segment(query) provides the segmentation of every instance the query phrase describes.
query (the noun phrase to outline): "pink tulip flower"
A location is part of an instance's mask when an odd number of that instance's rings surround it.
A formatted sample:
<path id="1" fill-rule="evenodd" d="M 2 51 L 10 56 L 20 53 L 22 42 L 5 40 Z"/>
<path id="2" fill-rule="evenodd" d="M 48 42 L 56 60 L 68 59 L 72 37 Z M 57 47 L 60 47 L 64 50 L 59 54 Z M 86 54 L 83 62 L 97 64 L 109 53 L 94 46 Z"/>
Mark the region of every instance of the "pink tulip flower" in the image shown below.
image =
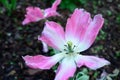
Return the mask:
<path id="1" fill-rule="evenodd" d="M 91 69 L 95 70 L 104 66 L 110 64 L 110 62 L 102 58 L 99 58 L 95 56 L 83 55 L 79 53 L 86 50 L 92 45 L 96 37 L 104 22 L 104 19 L 101 14 L 95 15 L 93 19 L 91 19 L 90 13 L 87 12 L 82 9 L 75 9 L 74 13 L 72 14 L 70 18 L 68 18 L 65 30 L 65 33 L 63 27 L 57 23 L 52 21 L 49 21 L 44 24 L 46 24 L 43 31 L 41 36 L 38 37 L 38 39 L 44 42 L 53 48 L 58 50 L 60 51 L 51 57 L 40 55 L 34 56 L 30 56 L 28 55 L 22 58 L 26 61 L 25 62 L 29 67 L 37 69 L 49 69 L 57 63 L 59 62 L 59 66 L 56 72 L 56 75 L 54 80 L 67 80 L 74 75 L 75 72 L 77 67 L 85 66 Z"/>
<path id="2" fill-rule="evenodd" d="M 59 13 L 57 11 L 56 13 L 57 7 L 60 3 L 62 1 L 60 0 L 55 0 L 55 1 L 52 6 L 51 8 L 48 8 L 44 10 L 42 10 L 38 7 L 28 7 L 26 8 L 27 14 L 26 13 L 25 18 L 22 23 L 24 25 L 32 22 L 36 22 L 42 19 L 48 18 L 49 17 L 58 15 L 59 17 Z"/>

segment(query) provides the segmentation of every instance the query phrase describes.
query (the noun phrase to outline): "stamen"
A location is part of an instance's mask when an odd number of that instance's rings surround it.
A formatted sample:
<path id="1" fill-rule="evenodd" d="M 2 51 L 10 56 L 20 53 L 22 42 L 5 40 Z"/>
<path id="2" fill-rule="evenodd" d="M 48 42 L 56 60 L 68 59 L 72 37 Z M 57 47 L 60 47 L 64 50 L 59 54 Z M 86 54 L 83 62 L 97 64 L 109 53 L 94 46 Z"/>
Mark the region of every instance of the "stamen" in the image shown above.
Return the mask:
<path id="1" fill-rule="evenodd" d="M 75 44 L 73 47 L 73 50 L 76 46 Z"/>
<path id="2" fill-rule="evenodd" d="M 67 48 L 69 46 L 65 45 L 63 45 Z"/>
<path id="3" fill-rule="evenodd" d="M 77 46 L 73 45 L 73 44 L 70 40 L 69 42 L 68 40 L 67 45 L 64 45 L 65 47 L 64 51 L 68 52 L 65 54 L 72 53 L 74 52 L 74 48 Z"/>
<path id="4" fill-rule="evenodd" d="M 67 51 L 67 49 L 64 49 L 64 51 Z"/>

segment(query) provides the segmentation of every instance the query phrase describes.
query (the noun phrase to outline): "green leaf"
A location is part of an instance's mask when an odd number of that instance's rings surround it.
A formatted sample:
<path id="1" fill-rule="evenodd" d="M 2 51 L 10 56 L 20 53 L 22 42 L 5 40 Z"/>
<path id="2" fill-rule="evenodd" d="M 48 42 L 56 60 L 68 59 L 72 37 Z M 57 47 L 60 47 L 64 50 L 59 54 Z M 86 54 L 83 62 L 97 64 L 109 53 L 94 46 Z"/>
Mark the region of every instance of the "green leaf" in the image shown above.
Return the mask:
<path id="1" fill-rule="evenodd" d="M 16 9 L 16 5 L 17 1 L 15 0 L 11 0 L 11 6 L 12 4 L 11 9 L 14 10 Z"/>
<path id="2" fill-rule="evenodd" d="M 89 76 L 86 74 L 88 74 L 88 70 L 85 68 L 83 68 L 83 70 L 81 72 L 77 73 L 76 78 L 76 80 L 89 80 Z"/>
<path id="3" fill-rule="evenodd" d="M 77 0 L 82 4 L 87 4 L 88 0 Z"/>
<path id="4" fill-rule="evenodd" d="M 71 12 L 76 8 L 76 5 L 72 3 L 70 3 L 67 7 Z"/>
<path id="5" fill-rule="evenodd" d="M 113 74 L 109 74 L 108 76 L 113 77 L 117 76 L 119 74 L 119 70 L 117 69 L 116 68 L 113 72 Z"/>
<path id="6" fill-rule="evenodd" d="M 80 77 L 75 80 L 89 80 L 89 76 L 88 75 L 84 75 Z"/>
<path id="7" fill-rule="evenodd" d="M 0 0 L 0 1 L 4 6 L 8 6 L 9 4 L 8 0 Z"/>
<path id="8" fill-rule="evenodd" d="M 8 13 L 8 15 L 11 15 L 12 11 L 16 9 L 16 5 L 17 1 L 15 0 L 9 0 L 11 1 L 7 0 L 0 0 L 0 1 L 2 4 L 6 9 Z"/>

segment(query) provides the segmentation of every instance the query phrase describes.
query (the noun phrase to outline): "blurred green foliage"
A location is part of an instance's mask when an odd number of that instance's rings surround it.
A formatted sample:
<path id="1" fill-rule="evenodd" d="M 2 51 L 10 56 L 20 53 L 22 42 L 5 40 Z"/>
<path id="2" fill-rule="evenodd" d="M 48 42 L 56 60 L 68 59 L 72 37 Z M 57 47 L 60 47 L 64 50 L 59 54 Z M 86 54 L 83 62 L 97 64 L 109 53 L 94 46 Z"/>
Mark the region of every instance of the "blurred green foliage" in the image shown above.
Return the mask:
<path id="1" fill-rule="evenodd" d="M 107 73 L 106 71 L 103 71 L 99 79 L 96 80 L 117 80 L 117 78 L 119 74 L 120 70 L 119 72 L 119 69 L 115 68 L 117 69 L 113 70 L 112 74 Z"/>
<path id="2" fill-rule="evenodd" d="M 116 51 L 116 57 L 120 57 L 120 51 Z"/>
<path id="3" fill-rule="evenodd" d="M 97 41 L 101 40 L 105 40 L 105 39 L 107 35 L 103 30 L 100 30 L 100 34 L 101 35 L 97 36 L 96 40 L 99 40 Z"/>
<path id="4" fill-rule="evenodd" d="M 78 5 L 83 5 L 87 4 L 87 1 L 89 0 L 62 0 L 61 4 L 60 5 L 61 8 L 63 9 L 67 9 L 71 11 L 72 12 L 77 6 Z"/>
<path id="5" fill-rule="evenodd" d="M 67 9 L 72 12 L 74 9 L 80 6 L 85 6 L 88 2 L 90 0 L 61 0 L 60 7 L 62 9 Z M 53 4 L 53 2 L 56 0 L 51 0 L 50 3 Z"/>
<path id="6" fill-rule="evenodd" d="M 118 16 L 117 14 L 116 21 L 118 23 L 120 23 L 120 13 Z"/>
<path id="7" fill-rule="evenodd" d="M 97 54 L 99 52 L 102 50 L 103 50 L 104 46 L 103 48 L 103 45 L 98 45 L 100 46 L 96 46 L 92 48 L 92 52 Z"/>
<path id="8" fill-rule="evenodd" d="M 2 4 L 6 9 L 8 13 L 9 17 L 11 15 L 12 11 L 16 9 L 16 6 L 17 0 L 0 0 L 0 4 L 1 2 Z"/>
<path id="9" fill-rule="evenodd" d="M 74 77 L 69 79 L 70 80 L 89 80 L 88 69 L 87 68 L 83 68 L 82 71 L 78 72 Z"/>
<path id="10" fill-rule="evenodd" d="M 62 0 L 62 2 L 60 6 L 62 9 L 67 9 L 71 11 L 72 11 L 77 7 L 75 3 L 77 1 L 73 0 Z"/>

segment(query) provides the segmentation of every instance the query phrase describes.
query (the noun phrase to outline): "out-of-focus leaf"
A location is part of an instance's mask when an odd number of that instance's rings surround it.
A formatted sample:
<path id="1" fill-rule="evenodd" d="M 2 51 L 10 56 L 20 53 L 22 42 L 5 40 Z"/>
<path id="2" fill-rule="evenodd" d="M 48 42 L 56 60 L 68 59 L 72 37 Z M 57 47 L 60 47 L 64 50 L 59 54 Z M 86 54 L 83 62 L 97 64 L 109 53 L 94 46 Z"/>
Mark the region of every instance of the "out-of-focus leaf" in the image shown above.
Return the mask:
<path id="1" fill-rule="evenodd" d="M 108 76 L 113 77 L 117 76 L 119 74 L 119 70 L 117 69 L 116 68 L 113 72 L 113 74 L 109 74 Z"/>
<path id="2" fill-rule="evenodd" d="M 87 1 L 89 0 L 77 0 L 82 4 L 87 4 Z"/>
<path id="3" fill-rule="evenodd" d="M 84 75 L 80 77 L 75 80 L 89 80 L 89 76 L 88 75 Z"/>
<path id="4" fill-rule="evenodd" d="M 99 80 L 114 80 L 111 78 L 116 77 L 117 77 L 119 73 L 119 70 L 117 69 L 116 68 L 113 72 L 113 74 L 109 74 L 105 71 L 103 71 L 103 73 L 101 75 L 100 79 L 96 79 Z"/>

